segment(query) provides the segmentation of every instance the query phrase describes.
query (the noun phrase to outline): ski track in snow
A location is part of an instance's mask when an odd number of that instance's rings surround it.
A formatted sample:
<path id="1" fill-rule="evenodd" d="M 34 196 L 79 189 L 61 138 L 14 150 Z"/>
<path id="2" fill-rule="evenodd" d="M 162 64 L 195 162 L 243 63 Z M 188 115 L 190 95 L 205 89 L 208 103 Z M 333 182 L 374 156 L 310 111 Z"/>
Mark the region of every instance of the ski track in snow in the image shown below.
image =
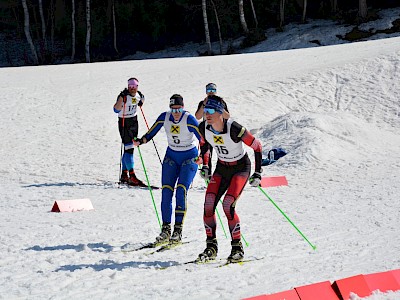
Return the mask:
<path id="1" fill-rule="evenodd" d="M 276 292 L 311 283 L 400 268 L 400 208 L 399 203 L 400 145 L 399 90 L 400 37 L 385 40 L 311 49 L 217 57 L 155 60 L 97 64 L 0 69 L 1 120 L 0 219 L 0 299 L 124 299 L 235 299 Z M 143 108 L 150 126 L 160 112 L 168 109 L 168 97 L 177 91 L 184 95 L 187 109 L 193 112 L 203 96 L 203 85 L 209 81 L 216 81 L 234 119 L 254 132 L 263 144 L 264 158 L 271 147 L 284 147 L 289 154 L 263 171 L 265 176 L 286 175 L 290 186 L 267 189 L 267 193 L 317 248 L 313 250 L 258 189 L 247 186 L 236 206 L 242 223 L 242 232 L 249 244 L 245 249 L 246 256 L 266 257 L 261 261 L 218 268 L 212 265 L 192 266 L 177 266 L 163 270 L 159 268 L 193 260 L 205 247 L 205 235 L 202 221 L 204 182 L 197 176 L 188 195 L 188 207 L 183 237 L 191 242 L 175 249 L 150 255 L 148 250 L 126 253 L 120 250 L 125 243 L 151 242 L 160 231 L 149 192 L 141 189 L 119 188 L 111 183 L 118 179 L 120 147 L 115 115 L 112 111 L 113 101 L 129 76 L 139 76 L 147 102 Z M 95 210 L 76 213 L 49 213 L 55 199 L 91 198 Z M 140 147 L 151 184 L 160 185 L 160 163 L 151 143 Z M 218 223 L 219 259 L 229 256 L 230 244 Z M 164 133 L 160 132 L 155 139 L 160 155 L 164 156 L 166 144 Z M 140 177 L 145 178 L 137 150 L 135 162 Z M 152 190 L 159 213 L 161 190 Z M 139 112 L 140 132 L 144 133 L 146 126 Z M 226 231 L 227 223 L 222 208 L 218 206 Z"/>

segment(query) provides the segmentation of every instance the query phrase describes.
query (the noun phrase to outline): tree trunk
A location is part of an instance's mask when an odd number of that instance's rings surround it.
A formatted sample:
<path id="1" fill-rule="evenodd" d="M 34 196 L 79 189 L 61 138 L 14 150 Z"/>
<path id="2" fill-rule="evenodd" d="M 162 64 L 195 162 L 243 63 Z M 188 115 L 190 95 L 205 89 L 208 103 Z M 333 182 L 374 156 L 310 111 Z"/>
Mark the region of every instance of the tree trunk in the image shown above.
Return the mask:
<path id="1" fill-rule="evenodd" d="M 249 32 L 246 22 L 244 13 L 243 0 L 239 0 L 239 12 L 240 20 L 242 27 L 243 30 L 245 34 L 248 34 Z"/>
<path id="2" fill-rule="evenodd" d="M 211 4 L 212 3 L 215 16 L 218 30 L 219 41 L 220 47 L 220 53 L 222 56 L 223 50 L 222 37 L 220 27 L 219 19 L 217 11 L 215 4 L 213 0 L 211 0 Z"/>
<path id="3" fill-rule="evenodd" d="M 72 29 L 71 38 L 72 42 L 71 49 L 72 50 L 71 57 L 71 61 L 73 62 L 75 58 L 76 44 L 76 32 L 75 15 L 75 0 L 72 0 L 72 11 L 71 15 Z"/>
<path id="4" fill-rule="evenodd" d="M 364 20 L 367 18 L 368 8 L 367 9 L 367 4 L 366 0 L 359 0 L 359 12 L 358 14 L 361 19 Z"/>
<path id="5" fill-rule="evenodd" d="M 252 10 L 253 14 L 253 16 L 255 23 L 255 28 L 258 28 L 258 22 L 255 10 L 253 3 L 253 0 L 250 0 Z"/>
<path id="6" fill-rule="evenodd" d="M 332 13 L 336 13 L 338 9 L 337 2 L 337 0 L 331 0 L 331 5 Z"/>
<path id="7" fill-rule="evenodd" d="M 54 0 L 50 0 L 50 10 L 51 28 L 51 32 L 50 39 L 51 39 L 50 43 L 52 55 L 52 58 L 54 58 L 54 43 L 55 25 L 55 13 Z"/>
<path id="8" fill-rule="evenodd" d="M 307 0 L 303 0 L 303 7 L 302 22 L 304 23 L 306 22 L 306 18 L 307 4 Z"/>
<path id="9" fill-rule="evenodd" d="M 34 62 L 34 64 L 38 65 L 39 63 L 37 53 L 31 37 L 30 31 L 29 18 L 29 12 L 27 7 L 26 0 L 21 0 L 24 12 L 24 30 L 26 38 L 31 50 Z"/>
<path id="10" fill-rule="evenodd" d="M 284 18 L 285 4 L 285 0 L 280 0 L 280 25 L 279 25 L 282 30 L 284 23 Z"/>
<path id="11" fill-rule="evenodd" d="M 211 43 L 210 38 L 209 28 L 208 24 L 207 11 L 207 7 L 206 0 L 202 0 L 202 4 L 203 18 L 205 33 L 206 39 L 206 43 L 208 47 L 208 54 L 211 55 L 212 53 Z"/>
<path id="12" fill-rule="evenodd" d="M 86 20 L 87 30 L 86 37 L 85 52 L 86 62 L 89 63 L 90 63 L 90 46 L 91 32 L 90 13 L 90 0 L 86 0 Z"/>
<path id="13" fill-rule="evenodd" d="M 47 51 L 47 45 L 46 32 L 46 28 L 44 15 L 43 10 L 42 0 L 39 0 L 39 8 L 41 20 L 42 28 L 42 35 L 44 46 L 45 51 Z"/>
<path id="14" fill-rule="evenodd" d="M 115 0 L 113 0 L 112 3 L 112 12 L 113 30 L 113 40 L 114 48 L 117 54 L 119 54 L 119 52 L 117 46 L 117 29 L 116 25 L 115 10 Z"/>

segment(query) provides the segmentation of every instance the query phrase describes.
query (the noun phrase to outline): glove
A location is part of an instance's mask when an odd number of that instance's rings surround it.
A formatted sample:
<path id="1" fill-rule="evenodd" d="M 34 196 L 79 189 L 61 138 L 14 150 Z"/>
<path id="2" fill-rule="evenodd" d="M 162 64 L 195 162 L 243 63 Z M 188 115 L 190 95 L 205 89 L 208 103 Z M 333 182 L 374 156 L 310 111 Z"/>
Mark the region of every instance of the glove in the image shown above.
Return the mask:
<path id="1" fill-rule="evenodd" d="M 204 166 L 203 164 L 203 166 L 200 170 L 200 174 L 201 178 L 202 178 L 207 181 L 208 180 L 210 180 L 211 176 L 210 170 L 208 166 Z"/>
<path id="2" fill-rule="evenodd" d="M 250 176 L 249 180 L 249 184 L 254 187 L 258 187 L 260 185 L 261 181 L 261 172 L 254 172 L 253 175 Z"/>
<path id="3" fill-rule="evenodd" d="M 124 103 L 126 103 L 126 96 L 129 95 L 129 92 L 126 88 L 118 95 L 123 98 Z"/>
<path id="4" fill-rule="evenodd" d="M 193 157 L 193 162 L 197 164 L 198 165 L 202 164 L 203 163 L 203 159 L 199 156 L 198 156 L 194 158 Z"/>
<path id="5" fill-rule="evenodd" d="M 137 138 L 136 137 L 133 143 L 135 147 L 139 146 L 143 144 L 144 144 L 144 142 L 143 137 L 139 139 Z"/>
<path id="6" fill-rule="evenodd" d="M 138 103 L 138 105 L 140 108 L 143 104 L 143 101 L 141 99 Z"/>

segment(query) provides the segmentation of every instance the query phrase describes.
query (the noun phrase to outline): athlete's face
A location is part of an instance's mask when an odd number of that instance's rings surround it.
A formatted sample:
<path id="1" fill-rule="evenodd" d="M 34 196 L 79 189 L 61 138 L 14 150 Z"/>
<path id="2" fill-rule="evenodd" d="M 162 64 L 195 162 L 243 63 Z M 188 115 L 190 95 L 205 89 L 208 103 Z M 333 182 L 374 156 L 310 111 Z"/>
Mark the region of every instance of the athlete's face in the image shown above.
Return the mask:
<path id="1" fill-rule="evenodd" d="M 175 105 L 171 106 L 171 113 L 175 121 L 179 121 L 180 117 L 181 118 L 183 111 L 183 106 L 179 105 Z"/>
<path id="2" fill-rule="evenodd" d="M 136 94 L 136 93 L 138 89 L 138 85 L 136 84 L 130 84 L 129 83 L 128 88 L 129 93 L 133 95 Z"/>
<path id="3" fill-rule="evenodd" d="M 206 122 L 210 125 L 214 125 L 223 124 L 223 121 L 222 114 L 221 114 L 214 110 L 210 110 L 204 109 L 206 118 Z"/>

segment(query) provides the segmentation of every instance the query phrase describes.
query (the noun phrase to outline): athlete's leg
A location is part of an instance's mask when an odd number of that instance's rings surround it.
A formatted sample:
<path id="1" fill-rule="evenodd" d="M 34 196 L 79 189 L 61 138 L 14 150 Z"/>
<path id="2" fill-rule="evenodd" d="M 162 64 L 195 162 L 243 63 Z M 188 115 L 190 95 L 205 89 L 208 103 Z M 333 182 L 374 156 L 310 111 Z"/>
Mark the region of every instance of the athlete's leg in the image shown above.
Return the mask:
<path id="1" fill-rule="evenodd" d="M 178 176 L 179 167 L 172 159 L 165 155 L 162 167 L 162 195 L 161 206 L 163 223 L 171 223 L 172 207 L 172 199 L 174 191 L 174 187 Z"/>
<path id="2" fill-rule="evenodd" d="M 204 212 L 203 219 L 207 237 L 211 239 L 216 237 L 216 221 L 215 210 L 219 200 L 223 194 L 226 190 L 228 186 L 229 181 L 218 172 L 217 168 L 212 176 L 207 188 L 205 197 L 204 208 Z"/>
<path id="3" fill-rule="evenodd" d="M 191 159 L 187 159 L 181 164 L 176 191 L 176 196 L 175 219 L 175 224 L 182 224 L 186 213 L 187 205 L 187 193 L 194 178 L 198 169 L 198 165 Z"/>

